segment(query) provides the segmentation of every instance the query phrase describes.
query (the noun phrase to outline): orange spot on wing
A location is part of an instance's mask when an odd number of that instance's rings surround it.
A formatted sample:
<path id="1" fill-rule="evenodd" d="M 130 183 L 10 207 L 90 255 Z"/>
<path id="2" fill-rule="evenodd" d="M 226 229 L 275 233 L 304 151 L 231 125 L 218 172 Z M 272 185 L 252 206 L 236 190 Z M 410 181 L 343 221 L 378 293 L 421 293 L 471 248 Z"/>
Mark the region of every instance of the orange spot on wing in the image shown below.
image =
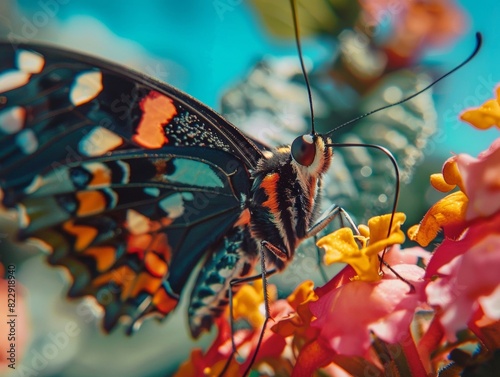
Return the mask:
<path id="1" fill-rule="evenodd" d="M 152 276 L 146 272 L 141 272 L 134 281 L 134 285 L 129 285 L 126 290 L 123 291 L 121 297 L 123 299 L 130 297 L 134 297 L 138 296 L 142 292 L 146 292 L 152 295 L 156 292 L 161 285 L 162 279 L 160 278 L 156 278 Z"/>
<path id="2" fill-rule="evenodd" d="M 119 286 L 123 287 L 123 292 L 129 291 L 132 284 L 135 280 L 137 275 L 129 266 L 124 265 L 106 273 L 98 276 L 93 280 L 92 285 L 97 287 L 108 283 L 112 281 Z"/>
<path id="3" fill-rule="evenodd" d="M 152 243 L 151 248 L 153 250 L 164 258 L 164 260 L 168 261 L 168 263 L 171 259 L 171 250 L 166 234 L 162 233 L 158 233 L 160 234 L 155 235 L 154 239 Z"/>
<path id="4" fill-rule="evenodd" d="M 152 303 L 162 314 L 166 314 L 173 310 L 176 306 L 179 300 L 169 295 L 164 289 L 160 289 L 153 295 Z"/>
<path id="5" fill-rule="evenodd" d="M 94 246 L 96 247 L 91 247 L 85 250 L 84 254 L 93 256 L 95 258 L 97 265 L 97 271 L 101 272 L 105 271 L 112 267 L 116 261 L 115 256 L 116 249 L 111 246 Z"/>
<path id="6" fill-rule="evenodd" d="M 78 252 L 84 249 L 94 240 L 98 233 L 97 229 L 93 227 L 89 226 L 81 225 L 75 225 L 73 221 L 66 221 L 62 226 L 64 230 L 76 238 L 74 247 Z"/>
<path id="7" fill-rule="evenodd" d="M 106 209 L 106 201 L 105 197 L 103 193 L 99 191 L 82 191 L 76 193 L 76 197 L 79 203 L 79 207 L 76 215 L 82 216 L 86 216 L 99 213 Z"/>
<path id="8" fill-rule="evenodd" d="M 132 139 L 143 147 L 153 149 L 162 147 L 164 144 L 168 143 L 168 139 L 165 134 L 163 129 L 163 125 L 169 122 L 178 113 L 171 98 L 168 97 L 155 91 L 151 91 L 140 103 L 140 107 L 142 111 L 142 117 L 134 135 Z"/>
<path id="9" fill-rule="evenodd" d="M 158 278 L 162 278 L 166 275 L 168 271 L 168 267 L 164 260 L 163 260 L 156 254 L 152 252 L 148 252 L 145 257 L 145 262 L 144 260 L 146 270 L 153 276 Z"/>
<path id="10" fill-rule="evenodd" d="M 135 253 L 139 254 L 139 258 L 143 259 L 145 251 L 151 245 L 152 239 L 152 235 L 148 234 L 141 234 L 137 235 L 133 235 L 128 238 L 127 245 L 127 253 Z"/>
<path id="11" fill-rule="evenodd" d="M 261 184 L 261 189 L 262 187 L 269 198 L 264 202 L 263 201 L 263 205 L 269 208 L 272 213 L 278 212 L 277 185 L 280 177 L 278 173 L 273 173 L 266 176 L 263 180 Z"/>
<path id="12" fill-rule="evenodd" d="M 90 182 L 88 186 L 104 186 L 104 185 L 108 186 L 111 182 L 111 171 L 103 166 L 100 166 L 99 168 L 94 171 L 93 172 L 92 180 Z"/>

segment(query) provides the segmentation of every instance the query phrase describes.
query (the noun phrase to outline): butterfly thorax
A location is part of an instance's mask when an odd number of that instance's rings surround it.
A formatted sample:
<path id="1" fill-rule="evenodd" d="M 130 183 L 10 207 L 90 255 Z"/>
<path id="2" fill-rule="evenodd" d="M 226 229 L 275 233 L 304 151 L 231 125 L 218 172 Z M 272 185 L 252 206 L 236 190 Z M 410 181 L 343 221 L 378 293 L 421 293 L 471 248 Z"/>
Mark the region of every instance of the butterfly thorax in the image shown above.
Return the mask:
<path id="1" fill-rule="evenodd" d="M 267 263 L 281 270 L 285 267 L 287 261 L 293 257 L 295 249 L 306 235 L 308 230 L 313 224 L 318 215 L 320 204 L 320 197 L 323 175 L 328 169 L 333 155 L 331 148 L 325 146 L 325 141 L 321 135 L 315 138 L 316 152 L 313 163 L 308 166 L 302 166 L 292 158 L 290 145 L 277 148 L 260 160 L 257 168 L 253 173 L 254 180 L 251 195 L 251 201 L 249 206 L 251 215 L 250 224 L 251 233 L 257 242 L 266 241 L 279 249 L 284 254 L 280 255 L 264 250 Z"/>

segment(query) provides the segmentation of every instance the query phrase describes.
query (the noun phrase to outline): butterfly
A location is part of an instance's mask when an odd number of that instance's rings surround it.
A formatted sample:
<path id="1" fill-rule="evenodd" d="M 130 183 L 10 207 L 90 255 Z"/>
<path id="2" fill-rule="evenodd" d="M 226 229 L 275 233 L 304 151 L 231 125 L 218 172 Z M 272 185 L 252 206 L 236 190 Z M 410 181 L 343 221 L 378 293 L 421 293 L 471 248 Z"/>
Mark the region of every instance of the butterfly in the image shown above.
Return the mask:
<path id="1" fill-rule="evenodd" d="M 315 133 L 300 136 L 289 146 L 270 148 L 246 135 L 203 104 L 173 87 L 109 62 L 44 45 L 0 43 L 0 181 L 2 204 L 17 211 L 19 222 L 19 240 L 29 239 L 47 253 L 49 264 L 64 266 L 71 274 L 73 281 L 68 293 L 70 297 L 92 296 L 104 309 L 103 327 L 107 331 L 114 329 L 122 318 L 129 318 L 128 332 L 134 331 L 145 317 L 165 318 L 176 307 L 190 275 L 202 259 L 203 263 L 191 294 L 188 313 L 191 334 L 195 337 L 208 330 L 228 305 L 231 282 L 250 276 L 259 260 L 265 261 L 265 270 L 279 271 L 284 269 L 301 241 L 312 236 L 325 227 L 337 210 L 335 206 L 319 217 L 322 182 L 333 156 L 329 137 Z"/>

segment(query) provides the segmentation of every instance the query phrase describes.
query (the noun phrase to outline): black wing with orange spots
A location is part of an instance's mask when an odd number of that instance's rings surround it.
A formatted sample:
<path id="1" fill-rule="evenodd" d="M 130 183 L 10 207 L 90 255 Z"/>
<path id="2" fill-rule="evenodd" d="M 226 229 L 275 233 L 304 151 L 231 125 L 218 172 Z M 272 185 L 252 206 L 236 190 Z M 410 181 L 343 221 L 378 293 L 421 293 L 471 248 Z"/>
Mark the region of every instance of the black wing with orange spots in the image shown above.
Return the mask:
<path id="1" fill-rule="evenodd" d="M 74 278 L 69 296 L 93 295 L 105 309 L 104 328 L 110 331 L 123 315 L 136 320 L 147 314 L 166 315 L 175 307 L 187 278 L 204 253 L 216 247 L 241 216 L 251 185 L 249 172 L 262 156 L 261 148 L 213 111 L 184 93 L 138 73 L 94 58 L 45 46 L 0 44 L 0 198 L 5 207 L 16 207 L 19 219 L 19 238 L 32 240 L 49 253 L 49 263 L 65 266 Z"/>

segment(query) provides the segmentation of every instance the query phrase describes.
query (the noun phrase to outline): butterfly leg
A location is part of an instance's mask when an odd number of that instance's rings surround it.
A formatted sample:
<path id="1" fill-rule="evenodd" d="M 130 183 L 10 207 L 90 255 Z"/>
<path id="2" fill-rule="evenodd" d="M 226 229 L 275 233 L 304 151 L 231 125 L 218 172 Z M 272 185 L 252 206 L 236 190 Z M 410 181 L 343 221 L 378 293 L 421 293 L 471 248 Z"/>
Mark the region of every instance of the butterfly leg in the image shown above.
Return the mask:
<path id="1" fill-rule="evenodd" d="M 316 246 L 318 241 L 318 236 L 316 233 L 314 236 L 314 242 L 316 250 L 316 260 L 317 266 L 319 270 L 324 283 L 326 284 L 328 281 L 328 277 L 322 263 L 321 258 L 321 252 L 320 247 Z"/>
<path id="2" fill-rule="evenodd" d="M 352 219 L 344 209 L 336 204 L 333 204 L 322 214 L 316 223 L 311 226 L 308 231 L 305 238 L 309 238 L 313 237 L 315 245 L 316 245 L 318 237 L 318 233 L 322 230 L 326 228 L 337 216 L 340 216 L 341 226 L 344 227 L 344 219 L 346 219 L 350 227 L 357 232 L 357 227 Z M 318 267 L 321 275 L 325 283 L 329 280 L 326 273 L 321 262 L 321 256 L 320 249 L 316 246 L 316 254 Z"/>
<path id="3" fill-rule="evenodd" d="M 352 219 L 345 210 L 341 207 L 333 203 L 319 218 L 308 230 L 304 238 L 309 238 L 314 237 L 322 230 L 333 220 L 340 215 L 341 219 L 345 218 L 351 228 L 356 231 L 357 227 Z"/>
<path id="4" fill-rule="evenodd" d="M 270 313 L 268 290 L 268 277 L 277 272 L 277 269 L 266 270 L 265 255 L 262 248 L 266 248 L 274 254 L 278 249 L 280 255 L 284 254 L 280 249 L 266 241 L 262 241 L 261 244 L 260 256 L 261 268 L 261 273 L 257 275 L 231 280 L 230 284 L 229 297 L 230 319 L 230 324 L 232 336 L 231 339 L 232 343 L 233 353 L 224 367 L 220 375 L 223 376 L 229 365 L 231 360 L 237 352 L 234 340 L 234 331 L 233 296 L 233 288 L 239 285 L 262 279 L 263 285 L 263 291 L 265 310 L 265 318 L 260 333 L 256 349 L 254 351 L 249 364 L 243 375 L 246 376 L 254 362 L 258 353 L 265 331 L 268 320 L 271 318 Z"/>

